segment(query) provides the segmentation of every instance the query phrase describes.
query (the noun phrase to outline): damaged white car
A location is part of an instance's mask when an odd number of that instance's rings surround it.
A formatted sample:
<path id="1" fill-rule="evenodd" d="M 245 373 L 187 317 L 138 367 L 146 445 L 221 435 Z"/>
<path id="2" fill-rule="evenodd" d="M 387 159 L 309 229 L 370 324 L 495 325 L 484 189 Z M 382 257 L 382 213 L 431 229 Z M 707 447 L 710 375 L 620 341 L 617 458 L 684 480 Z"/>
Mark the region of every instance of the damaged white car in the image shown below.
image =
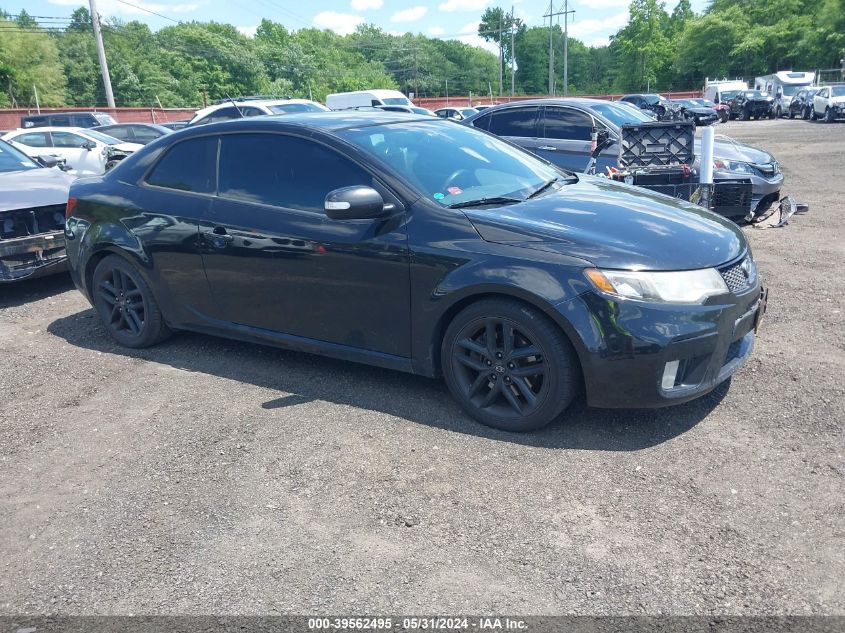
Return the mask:
<path id="1" fill-rule="evenodd" d="M 0 284 L 7 283 L 64 271 L 67 265 L 64 230 L 65 212 L 70 184 L 75 178 L 58 168 L 59 160 L 50 156 L 29 157 L 9 144 L 0 140 Z"/>

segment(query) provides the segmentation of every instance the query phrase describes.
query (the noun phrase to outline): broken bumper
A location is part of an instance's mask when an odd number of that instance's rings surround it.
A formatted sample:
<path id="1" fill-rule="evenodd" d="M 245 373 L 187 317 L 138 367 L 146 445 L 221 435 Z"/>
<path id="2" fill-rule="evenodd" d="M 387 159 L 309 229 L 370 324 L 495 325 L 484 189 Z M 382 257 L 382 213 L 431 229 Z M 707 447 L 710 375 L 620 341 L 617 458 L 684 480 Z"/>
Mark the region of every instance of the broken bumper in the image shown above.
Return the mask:
<path id="1" fill-rule="evenodd" d="M 65 238 L 62 230 L 48 233 L 9 239 L 0 241 L 0 284 L 10 283 L 61 272 L 67 270 L 67 260 L 65 246 Z"/>

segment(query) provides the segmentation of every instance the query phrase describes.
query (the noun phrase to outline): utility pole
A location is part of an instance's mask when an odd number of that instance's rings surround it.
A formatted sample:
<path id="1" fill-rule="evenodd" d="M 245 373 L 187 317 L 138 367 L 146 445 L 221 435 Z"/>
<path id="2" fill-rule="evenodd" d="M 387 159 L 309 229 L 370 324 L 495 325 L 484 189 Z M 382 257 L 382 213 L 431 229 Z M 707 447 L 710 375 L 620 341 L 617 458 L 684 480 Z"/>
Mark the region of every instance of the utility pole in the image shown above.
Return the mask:
<path id="1" fill-rule="evenodd" d="M 510 17 L 511 43 L 510 51 L 511 61 L 511 96 L 513 99 L 515 92 L 515 58 L 514 35 L 515 28 L 514 11 L 514 7 L 512 4 L 512 9 Z"/>
<path id="2" fill-rule="evenodd" d="M 97 50 L 98 57 L 105 89 L 108 108 L 115 108 L 115 104 L 110 77 L 105 54 L 100 26 L 100 21 L 96 6 L 95 0 L 89 0 L 90 11 Z"/>
<path id="3" fill-rule="evenodd" d="M 568 14 L 576 12 L 568 9 L 568 0 L 564 0 L 564 8 L 563 12 L 564 18 L 564 76 L 563 74 L 564 82 L 563 96 L 567 96 L 568 92 Z"/>
<path id="4" fill-rule="evenodd" d="M 565 19 L 564 40 L 564 88 L 563 93 L 565 97 L 568 91 L 568 25 L 567 18 L 569 13 L 573 13 L 576 11 L 568 9 L 568 0 L 565 0 L 562 9 L 555 11 L 553 7 L 553 0 L 550 0 L 549 8 L 549 12 L 542 17 L 550 18 L 549 57 L 549 92 L 550 96 L 555 96 L 554 59 L 554 47 L 553 43 L 554 23 L 554 18 L 563 15 Z"/>
<path id="5" fill-rule="evenodd" d="M 499 45 L 500 49 L 499 62 L 499 96 L 501 97 L 503 93 L 503 50 L 502 27 L 503 29 L 502 20 L 502 15 L 500 11 L 499 36 Z"/>

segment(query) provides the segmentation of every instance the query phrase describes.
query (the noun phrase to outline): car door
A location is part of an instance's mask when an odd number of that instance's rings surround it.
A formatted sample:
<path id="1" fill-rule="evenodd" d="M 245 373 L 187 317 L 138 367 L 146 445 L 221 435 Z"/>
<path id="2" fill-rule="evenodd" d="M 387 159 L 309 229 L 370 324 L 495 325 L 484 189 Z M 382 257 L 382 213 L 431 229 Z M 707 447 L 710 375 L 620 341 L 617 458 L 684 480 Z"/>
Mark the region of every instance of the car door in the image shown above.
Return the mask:
<path id="1" fill-rule="evenodd" d="M 54 153 L 65 158 L 68 166 L 76 171 L 78 175 L 98 175 L 104 173 L 106 159 L 104 153 L 105 146 L 92 140 L 72 132 L 58 131 L 51 131 Z"/>
<path id="2" fill-rule="evenodd" d="M 366 170 L 336 150 L 311 139 L 276 133 L 242 133 L 223 135 L 220 148 L 218 194 L 213 203 L 212 224 L 200 228 L 205 270 L 221 318 L 235 324 L 403 357 L 410 357 L 409 257 L 403 204 Z M 389 217 L 373 220 L 331 220 L 324 213 L 325 195 L 337 188 L 355 185 L 375 186 L 392 205 L 393 212 Z"/>
<path id="3" fill-rule="evenodd" d="M 540 128 L 540 138 L 537 148 L 532 150 L 540 156 L 561 167 L 581 173 L 587 167 L 590 157 L 593 120 L 587 113 L 579 109 L 567 106 L 546 106 L 542 113 Z M 616 165 L 615 149 L 612 147 L 601 152 L 596 165 L 597 173 L 604 172 L 607 165 Z M 601 121 L 595 123 L 601 129 L 605 128 Z"/>
<path id="4" fill-rule="evenodd" d="M 32 158 L 41 155 L 56 155 L 52 147 L 49 133 L 45 132 L 26 132 L 10 138 L 9 141 L 16 147 Z"/>
<path id="5" fill-rule="evenodd" d="M 541 139 L 538 134 L 538 125 L 540 108 L 536 106 L 519 106 L 495 110 L 489 114 L 476 120 L 476 126 L 506 139 L 534 153 L 541 144 Z"/>

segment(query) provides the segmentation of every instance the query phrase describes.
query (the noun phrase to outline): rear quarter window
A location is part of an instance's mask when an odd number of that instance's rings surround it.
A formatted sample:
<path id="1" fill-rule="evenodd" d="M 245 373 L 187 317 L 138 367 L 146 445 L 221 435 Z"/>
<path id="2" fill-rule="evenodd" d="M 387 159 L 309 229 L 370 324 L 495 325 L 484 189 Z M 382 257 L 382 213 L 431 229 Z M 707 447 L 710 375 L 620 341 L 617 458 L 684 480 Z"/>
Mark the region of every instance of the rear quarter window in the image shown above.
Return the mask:
<path id="1" fill-rule="evenodd" d="M 147 176 L 146 184 L 181 191 L 206 194 L 213 194 L 216 190 L 216 172 L 218 141 L 216 135 L 182 141 L 166 150 L 165 154 L 156 164 Z"/>

